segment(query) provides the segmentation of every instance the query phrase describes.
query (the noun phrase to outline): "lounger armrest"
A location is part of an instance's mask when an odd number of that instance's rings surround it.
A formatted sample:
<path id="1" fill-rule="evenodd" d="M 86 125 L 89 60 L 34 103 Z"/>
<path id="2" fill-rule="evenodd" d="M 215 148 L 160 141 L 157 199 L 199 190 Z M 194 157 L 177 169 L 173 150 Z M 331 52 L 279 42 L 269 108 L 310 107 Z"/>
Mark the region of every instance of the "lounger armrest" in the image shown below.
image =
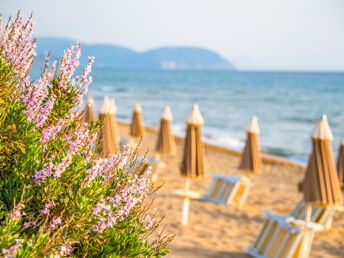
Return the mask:
<path id="1" fill-rule="evenodd" d="M 344 206 L 342 205 L 336 205 L 335 209 L 337 210 L 335 211 L 342 212 L 344 211 Z"/>
<path id="2" fill-rule="evenodd" d="M 307 228 L 312 230 L 319 231 L 323 230 L 324 228 L 324 226 L 318 223 L 312 222 L 311 221 L 307 223 L 306 222 L 306 221 L 293 218 L 294 217 L 292 217 L 287 220 L 288 223 L 296 225 L 299 227 Z"/>
<path id="3" fill-rule="evenodd" d="M 269 218 L 280 220 L 285 220 L 292 217 L 288 214 L 281 214 L 271 211 L 267 209 L 263 209 L 264 211 L 265 216 Z"/>

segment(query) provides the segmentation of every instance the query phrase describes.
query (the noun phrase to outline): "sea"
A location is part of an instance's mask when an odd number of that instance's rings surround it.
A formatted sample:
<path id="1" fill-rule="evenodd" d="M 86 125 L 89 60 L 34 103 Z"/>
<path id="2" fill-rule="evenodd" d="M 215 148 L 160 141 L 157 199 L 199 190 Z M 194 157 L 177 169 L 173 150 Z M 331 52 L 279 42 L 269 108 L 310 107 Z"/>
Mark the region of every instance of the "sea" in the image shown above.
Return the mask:
<path id="1" fill-rule="evenodd" d="M 92 96 L 95 101 L 95 112 L 99 111 L 102 101 L 105 95 L 115 99 L 117 110 L 116 116 L 119 121 L 130 122 L 133 109 L 136 102 L 142 105 L 144 123 L 148 126 L 158 127 L 160 118 L 165 106 L 170 105 L 173 114 L 172 129 L 175 135 L 184 136 L 186 126 L 185 121 L 194 103 L 198 104 L 205 122 L 202 128 L 203 137 L 205 142 L 240 150 L 244 147 L 246 135 L 245 131 L 252 117 L 257 116 L 260 129 L 259 141 L 262 152 L 285 157 L 300 163 L 306 163 L 311 150 L 311 142 L 310 135 L 315 125 L 322 115 L 326 113 L 334 138 L 332 145 L 336 158 L 340 141 L 344 135 L 344 73 L 334 72 L 266 72 L 238 71 L 144 71 L 101 69 L 92 70 L 93 81 L 89 89 L 88 96 Z"/>

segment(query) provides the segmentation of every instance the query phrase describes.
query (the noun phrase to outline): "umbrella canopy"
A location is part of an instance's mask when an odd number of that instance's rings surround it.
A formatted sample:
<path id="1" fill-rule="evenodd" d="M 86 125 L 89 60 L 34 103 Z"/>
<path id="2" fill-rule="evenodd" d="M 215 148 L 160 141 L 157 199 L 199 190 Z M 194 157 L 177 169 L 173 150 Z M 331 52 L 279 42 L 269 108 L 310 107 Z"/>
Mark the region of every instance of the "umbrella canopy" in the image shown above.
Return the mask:
<path id="1" fill-rule="evenodd" d="M 118 138 L 118 134 L 117 125 L 115 119 L 116 106 L 113 98 L 110 101 L 108 97 L 104 97 L 104 100 L 102 104 L 99 117 L 102 125 L 101 131 L 102 145 L 102 156 L 105 157 L 111 157 L 117 150 Z"/>
<path id="2" fill-rule="evenodd" d="M 136 103 L 132 117 L 132 122 L 130 126 L 130 135 L 134 137 L 140 137 L 144 135 L 144 130 L 143 121 L 141 113 L 142 113 L 142 109 L 139 103 Z"/>
<path id="3" fill-rule="evenodd" d="M 260 154 L 258 138 L 259 130 L 258 122 L 256 117 L 253 117 L 246 131 L 247 135 L 247 137 L 245 147 L 243 151 L 239 168 L 243 170 L 255 172 L 260 172 L 261 170 L 261 158 Z"/>
<path id="4" fill-rule="evenodd" d="M 160 127 L 157 144 L 156 148 L 156 152 L 157 151 L 164 154 L 172 154 L 176 152 L 176 148 L 175 139 L 172 133 L 171 127 L 172 115 L 171 110 L 169 106 L 167 106 L 162 114 L 160 121 Z"/>
<path id="5" fill-rule="evenodd" d="M 327 119 L 326 115 L 323 115 L 321 120 L 317 124 L 311 135 L 312 143 L 312 152 L 310 156 L 303 184 L 304 201 L 309 204 L 318 205 L 330 205 L 341 204 L 342 198 L 338 176 L 331 146 L 331 142 L 333 138 Z"/>
<path id="6" fill-rule="evenodd" d="M 202 140 L 201 131 L 201 127 L 204 122 L 199 110 L 198 105 L 194 105 L 194 106 L 186 122 L 187 124 L 187 129 L 185 141 L 183 160 L 181 166 L 181 172 L 182 176 L 189 178 L 199 178 L 204 177 L 206 173 L 205 169 L 204 148 Z"/>
<path id="7" fill-rule="evenodd" d="M 337 169 L 339 180 L 339 181 L 342 187 L 344 184 L 344 139 L 341 140 L 339 150 L 337 162 Z"/>
<path id="8" fill-rule="evenodd" d="M 88 97 L 87 99 L 87 103 L 84 111 L 85 122 L 88 123 L 89 123 L 96 120 L 96 116 L 95 118 L 93 111 L 94 103 L 94 99 L 92 97 Z"/>

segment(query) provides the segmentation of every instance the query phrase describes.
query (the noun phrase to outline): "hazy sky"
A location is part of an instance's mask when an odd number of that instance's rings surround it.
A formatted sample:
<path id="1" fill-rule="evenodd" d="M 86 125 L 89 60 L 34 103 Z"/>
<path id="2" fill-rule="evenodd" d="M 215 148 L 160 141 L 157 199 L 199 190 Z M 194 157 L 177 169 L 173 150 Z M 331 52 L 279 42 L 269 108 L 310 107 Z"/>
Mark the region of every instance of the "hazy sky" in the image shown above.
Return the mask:
<path id="1" fill-rule="evenodd" d="M 35 33 L 41 36 L 52 36 L 67 37 L 91 43 L 105 43 L 116 44 L 129 47 L 140 51 L 162 46 L 178 46 L 183 45 L 204 47 L 214 50 L 231 61 L 240 68 L 280 69 L 293 70 L 344 70 L 344 0 L 338 0 L 53 0 L 0 0 L 0 11 L 6 19 L 9 14 L 15 14 L 19 8 L 26 15 L 33 11 L 36 24 Z"/>

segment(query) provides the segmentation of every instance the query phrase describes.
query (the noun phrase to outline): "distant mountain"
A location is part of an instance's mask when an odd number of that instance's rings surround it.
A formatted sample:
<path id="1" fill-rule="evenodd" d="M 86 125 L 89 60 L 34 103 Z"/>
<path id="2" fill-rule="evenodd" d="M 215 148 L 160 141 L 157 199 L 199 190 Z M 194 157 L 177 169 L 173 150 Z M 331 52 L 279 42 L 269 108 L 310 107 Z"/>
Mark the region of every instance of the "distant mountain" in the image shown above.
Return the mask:
<path id="1" fill-rule="evenodd" d="M 231 70 L 235 69 L 233 64 L 216 53 L 212 51 L 205 49 L 193 47 L 164 47 L 142 52 L 137 52 L 127 48 L 114 45 L 98 44 L 89 44 L 81 43 L 81 64 L 86 65 L 89 56 L 95 56 L 95 60 L 94 67 L 99 67 L 119 69 L 128 69 L 165 70 Z M 51 58 L 54 60 L 62 56 L 64 50 L 68 48 L 71 44 L 75 44 L 77 41 L 63 38 L 43 37 L 38 37 L 37 46 L 37 56 L 35 65 L 43 66 L 46 53 L 51 50 Z"/>

